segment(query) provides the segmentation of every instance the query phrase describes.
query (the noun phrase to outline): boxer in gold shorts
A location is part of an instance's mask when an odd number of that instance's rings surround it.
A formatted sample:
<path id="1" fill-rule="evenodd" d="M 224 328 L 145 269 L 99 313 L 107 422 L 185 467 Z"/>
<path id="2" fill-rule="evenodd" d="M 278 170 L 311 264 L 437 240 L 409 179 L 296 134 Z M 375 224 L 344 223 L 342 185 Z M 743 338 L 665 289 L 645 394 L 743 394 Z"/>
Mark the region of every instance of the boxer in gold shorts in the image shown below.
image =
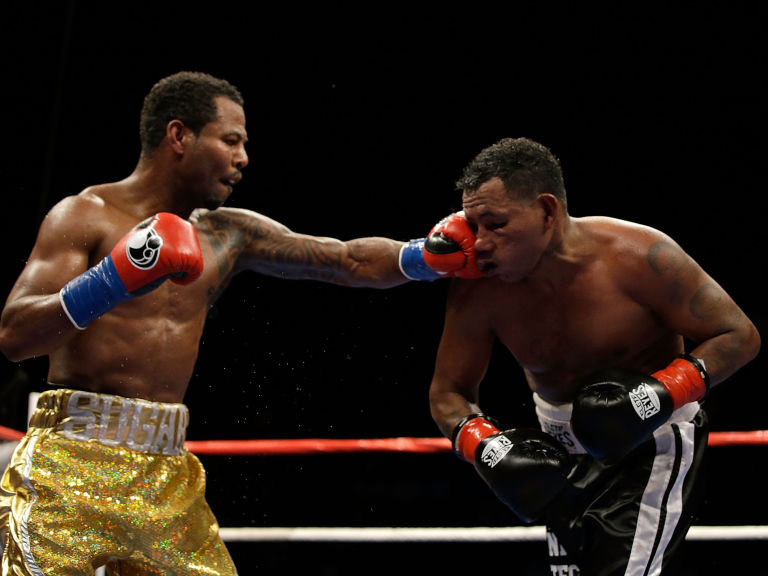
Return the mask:
<path id="1" fill-rule="evenodd" d="M 205 475 L 199 460 L 183 447 L 189 412 L 184 404 L 162 403 L 80 391 L 62 389 L 43 392 L 31 418 L 29 432 L 19 445 L 2 480 L 2 498 L 6 511 L 1 521 L 7 544 L 3 560 L 3 574 L 26 575 L 68 575 L 93 574 L 94 568 L 105 564 L 110 575 L 153 574 L 195 575 L 199 574 L 236 575 L 236 571 L 218 532 L 218 525 L 205 499 Z"/>
<path id="2" fill-rule="evenodd" d="M 194 372 L 208 311 L 237 274 L 245 271 L 289 279 L 307 279 L 354 287 L 389 288 L 416 279 L 450 277 L 453 268 L 434 272 L 423 256 L 420 242 L 408 243 L 378 236 L 344 240 L 298 234 L 275 220 L 250 210 L 223 206 L 248 166 L 244 100 L 238 89 L 225 80 L 201 72 L 182 71 L 160 79 L 145 97 L 139 121 L 141 150 L 136 167 L 127 177 L 94 185 L 57 201 L 42 220 L 34 245 L 0 315 L 0 352 L 12 362 L 47 356 L 47 381 L 70 391 L 45 393 L 4 479 L 0 499 L 0 549 L 5 548 L 2 575 L 90 576 L 94 567 L 108 562 L 113 574 L 224 575 L 236 573 L 217 534 L 217 524 L 204 499 L 204 474 L 197 459 L 182 449 L 187 410 L 181 407 Z M 462 254 L 454 268 L 466 267 Z M 288 156 L 306 153 L 300 146 Z M 290 186 L 300 194 L 306 186 Z"/>

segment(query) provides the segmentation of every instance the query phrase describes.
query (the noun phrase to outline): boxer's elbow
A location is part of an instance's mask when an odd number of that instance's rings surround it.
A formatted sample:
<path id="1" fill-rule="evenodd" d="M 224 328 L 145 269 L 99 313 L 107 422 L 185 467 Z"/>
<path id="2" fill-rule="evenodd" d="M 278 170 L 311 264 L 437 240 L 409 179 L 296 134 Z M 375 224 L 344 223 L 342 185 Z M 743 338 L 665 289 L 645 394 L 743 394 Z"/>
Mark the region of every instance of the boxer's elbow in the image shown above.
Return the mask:
<path id="1" fill-rule="evenodd" d="M 20 362 L 30 357 L 24 345 L 18 338 L 14 337 L 13 331 L 3 326 L 0 329 L 0 351 L 6 359 L 12 362 Z"/>
<path id="2" fill-rule="evenodd" d="M 746 333 L 744 337 L 745 344 L 743 348 L 747 356 L 746 362 L 749 362 L 756 358 L 761 348 L 762 342 L 761 336 L 756 326 L 751 322 L 749 322 L 745 330 Z"/>
<path id="3" fill-rule="evenodd" d="M 15 316 L 5 311 L 0 319 L 0 352 L 8 360 L 15 363 L 45 354 L 45 351 L 41 349 L 48 340 L 36 324 Z"/>
<path id="4" fill-rule="evenodd" d="M 761 350 L 761 336 L 756 326 L 747 319 L 736 328 L 716 338 L 716 350 L 720 350 L 720 361 L 713 362 L 714 372 L 710 372 L 710 381 L 713 386 L 725 380 L 756 358 Z"/>

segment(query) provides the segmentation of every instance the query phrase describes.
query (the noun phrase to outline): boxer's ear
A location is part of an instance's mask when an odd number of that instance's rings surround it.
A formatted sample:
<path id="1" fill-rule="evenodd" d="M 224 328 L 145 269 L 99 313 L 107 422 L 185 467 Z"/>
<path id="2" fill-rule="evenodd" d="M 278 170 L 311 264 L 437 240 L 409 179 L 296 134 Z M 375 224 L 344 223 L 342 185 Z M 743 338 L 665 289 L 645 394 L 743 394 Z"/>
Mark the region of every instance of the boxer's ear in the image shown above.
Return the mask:
<path id="1" fill-rule="evenodd" d="M 173 151 L 180 155 L 184 153 L 186 146 L 190 139 L 194 134 L 185 126 L 183 122 L 177 119 L 175 119 L 170 121 L 166 127 L 166 138 Z"/>
<path id="2" fill-rule="evenodd" d="M 560 202 L 554 195 L 547 193 L 538 195 L 535 201 L 540 207 L 543 213 L 544 223 L 545 227 L 550 227 L 554 225 L 558 217 L 560 206 Z"/>

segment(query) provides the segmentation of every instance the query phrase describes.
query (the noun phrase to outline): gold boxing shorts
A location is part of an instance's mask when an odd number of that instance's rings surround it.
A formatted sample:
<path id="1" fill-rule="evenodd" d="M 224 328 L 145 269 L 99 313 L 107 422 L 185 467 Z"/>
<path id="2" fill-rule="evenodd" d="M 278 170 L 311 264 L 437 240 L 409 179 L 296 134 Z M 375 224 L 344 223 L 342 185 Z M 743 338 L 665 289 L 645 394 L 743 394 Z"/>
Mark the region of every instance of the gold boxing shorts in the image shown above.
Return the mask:
<path id="1" fill-rule="evenodd" d="M 237 572 L 219 534 L 219 526 L 205 498 L 205 473 L 199 459 L 184 448 L 188 411 L 184 404 L 169 404 L 59 388 L 41 393 L 26 436 L 20 441 L 0 484 L 0 549 L 4 548 L 2 556 L 2 576 L 93 576 L 95 567 L 106 566 L 109 576 L 149 575 L 178 576 L 235 576 Z"/>

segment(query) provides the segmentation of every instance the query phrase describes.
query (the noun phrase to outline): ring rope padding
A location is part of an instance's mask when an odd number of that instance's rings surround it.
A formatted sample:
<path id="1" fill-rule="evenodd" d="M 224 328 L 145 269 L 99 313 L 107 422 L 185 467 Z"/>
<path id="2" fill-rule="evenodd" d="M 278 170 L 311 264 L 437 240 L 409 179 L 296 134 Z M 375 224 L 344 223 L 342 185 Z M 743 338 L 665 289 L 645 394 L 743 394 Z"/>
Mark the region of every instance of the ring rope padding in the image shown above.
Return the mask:
<path id="1" fill-rule="evenodd" d="M 187 440 L 186 445 L 188 450 L 196 454 L 217 455 L 264 455 L 374 452 L 391 452 L 436 453 L 452 451 L 451 441 L 443 437 L 393 437 L 395 438 L 343 439 L 305 438 L 295 439 L 256 439 L 234 440 Z M 708 441 L 709 446 L 755 445 L 768 445 L 768 430 L 711 432 Z M 22 432 L 0 425 L 0 441 L 18 441 L 24 436 Z"/>

